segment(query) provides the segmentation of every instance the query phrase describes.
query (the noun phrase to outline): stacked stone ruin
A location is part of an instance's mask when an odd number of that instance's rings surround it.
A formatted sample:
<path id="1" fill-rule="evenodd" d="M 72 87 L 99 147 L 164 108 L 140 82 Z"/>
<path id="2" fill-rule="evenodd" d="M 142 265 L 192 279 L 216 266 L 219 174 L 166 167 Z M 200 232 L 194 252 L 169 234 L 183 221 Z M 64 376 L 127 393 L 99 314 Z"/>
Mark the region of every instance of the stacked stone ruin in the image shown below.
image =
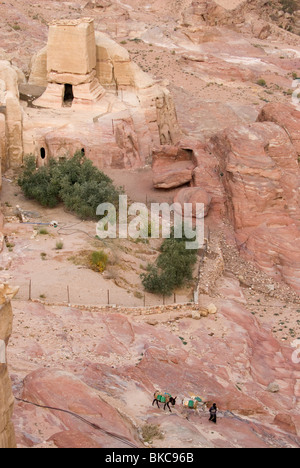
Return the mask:
<path id="1" fill-rule="evenodd" d="M 99 101 L 105 92 L 103 88 L 100 84 L 96 74 L 96 43 L 95 38 L 94 23 L 92 19 L 87 18 L 78 20 L 65 20 L 55 21 L 50 24 L 47 51 L 47 88 L 44 94 L 36 101 L 36 105 L 48 108 L 60 108 L 64 106 L 81 104 L 88 105 Z"/>

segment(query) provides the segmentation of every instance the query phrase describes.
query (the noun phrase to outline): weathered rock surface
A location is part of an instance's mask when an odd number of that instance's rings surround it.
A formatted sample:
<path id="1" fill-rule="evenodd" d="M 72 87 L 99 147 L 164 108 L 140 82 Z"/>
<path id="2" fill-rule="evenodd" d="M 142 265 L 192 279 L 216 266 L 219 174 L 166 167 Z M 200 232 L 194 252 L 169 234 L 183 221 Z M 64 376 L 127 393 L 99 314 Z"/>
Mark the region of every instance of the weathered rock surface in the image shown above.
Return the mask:
<path id="1" fill-rule="evenodd" d="M 281 28 L 298 34 L 299 28 L 297 10 L 291 15 L 291 11 L 296 8 L 296 2 L 289 4 L 284 4 L 278 0 L 274 0 L 271 4 L 262 0 L 253 0 L 249 1 L 241 0 L 216 0 L 212 1 L 198 0 L 189 3 L 183 12 L 183 25 L 195 26 L 200 24 L 204 24 L 214 26 L 224 25 L 235 29 L 246 30 L 252 33 L 256 38 L 265 40 L 271 35 L 273 24 L 277 24 Z"/>
<path id="2" fill-rule="evenodd" d="M 47 158 L 52 157 L 57 158 L 72 155 L 77 151 L 84 149 L 85 154 L 100 170 L 109 167 L 113 168 L 128 169 L 139 167 L 144 163 L 139 151 L 139 146 L 135 126 L 129 114 L 126 112 L 113 114 L 108 118 L 102 118 L 92 124 L 83 124 L 79 127 L 72 125 L 63 125 L 59 128 L 50 130 L 48 129 L 39 131 L 38 148 L 45 148 Z M 111 117 L 115 117 L 117 121 L 112 123 Z M 39 158 L 39 164 L 41 165 L 45 162 Z"/>
<path id="3" fill-rule="evenodd" d="M 121 418 L 115 408 L 108 404 L 100 398 L 96 391 L 88 386 L 75 376 L 64 371 L 52 369 L 53 370 L 43 369 L 29 374 L 24 381 L 23 398 L 37 404 L 59 408 L 75 413 L 96 424 L 104 431 L 108 431 L 112 433 L 117 437 L 122 437 L 133 444 L 139 444 L 134 429 Z M 114 445 L 112 438 L 96 430 L 68 413 L 60 412 L 55 412 L 56 416 L 60 419 L 62 425 L 66 428 L 64 437 L 60 434 L 51 436 L 53 440 L 60 440 L 59 445 L 67 437 L 68 443 L 68 447 L 75 448 L 89 440 L 88 446 L 91 442 L 99 447 L 108 445 L 118 447 L 127 445 L 117 440 Z M 68 431 L 73 431 L 72 433 L 68 435 Z"/>
<path id="4" fill-rule="evenodd" d="M 195 187 L 199 187 L 207 193 L 211 199 L 210 205 L 216 214 L 224 213 L 225 193 L 220 174 L 221 172 L 218 159 L 202 145 L 198 143 L 195 145 L 191 144 L 190 146 L 193 150 L 194 155 L 196 162 L 196 168 L 194 168 L 192 186 Z"/>
<path id="5" fill-rule="evenodd" d="M 184 213 L 184 204 L 192 204 L 192 216 L 195 218 L 201 218 L 206 217 L 208 213 L 210 208 L 211 200 L 211 196 L 207 192 L 200 188 L 184 188 L 177 193 L 174 199 L 174 203 L 179 203 L 182 207 L 182 213 Z M 196 206 L 200 204 L 204 206 Z"/>
<path id="6" fill-rule="evenodd" d="M 163 441 L 154 441 L 154 446 L 175 447 L 179 444 L 188 447 L 217 447 L 221 446 L 248 447 L 268 447 L 295 446 L 300 442 L 295 433 L 295 427 L 299 437 L 299 409 L 294 402 L 300 397 L 297 382 L 299 372 L 291 357 L 294 350 L 274 340 L 270 331 L 258 324 L 257 320 L 236 300 L 215 299 L 213 304 L 198 309 L 212 312 L 197 320 L 192 319 L 193 311 L 180 319 L 176 318 L 176 312 L 153 312 L 154 315 L 134 315 L 128 316 L 110 311 L 104 312 L 80 311 L 72 308 L 44 307 L 39 304 L 15 304 L 16 323 L 14 338 L 10 346 L 9 357 L 16 394 L 33 402 L 70 410 L 109 431 L 118 434 L 138 445 L 136 428 L 148 423 L 158 424 L 165 435 Z M 39 408 L 18 401 L 14 415 L 18 443 L 22 446 L 34 446 L 48 440 L 58 446 L 76 447 L 80 445 L 114 447 L 118 445 L 115 440 L 102 434 L 68 414 Z M 190 394 L 199 394 L 207 401 L 216 401 L 221 411 L 218 425 L 214 428 L 215 436 L 211 439 L 207 413 L 187 413 L 179 401 Z M 178 396 L 178 402 L 171 415 L 151 406 L 155 389 L 162 389 Z M 46 358 L 45 369 L 41 368 L 41 358 L 28 355 L 26 351 L 33 341 L 32 335 L 38 335 Z M 267 388 L 274 381 L 280 386 L 280 393 L 268 393 Z M 231 297 L 239 297 L 239 287 L 235 281 L 230 287 L 236 290 Z M 146 324 L 150 318 L 156 319 L 156 326 Z M 22 323 L 26 314 L 28 330 Z"/>
<path id="7" fill-rule="evenodd" d="M 182 186 L 192 181 L 193 173 L 195 166 L 195 162 L 193 158 L 193 152 L 188 150 L 187 151 L 176 146 L 171 146 L 165 145 L 153 152 L 152 166 L 153 174 L 153 183 L 155 188 L 159 188 L 168 189 Z"/>
<path id="8" fill-rule="evenodd" d="M 13 411 L 14 399 L 11 388 L 11 384 L 8 373 L 6 354 L 6 347 L 12 332 L 12 321 L 13 317 L 11 303 L 10 301 L 12 300 L 17 291 L 10 289 L 7 285 L 1 284 L 0 287 L 0 448 L 15 448 L 16 445 L 14 428 L 11 420 Z"/>
<path id="9" fill-rule="evenodd" d="M 264 270 L 276 278 L 281 278 L 300 292 L 300 240 L 299 221 L 300 217 L 299 192 L 299 169 L 297 152 L 285 130 L 273 123 L 267 122 L 227 129 L 220 135 L 212 139 L 212 146 L 214 153 L 219 158 L 227 200 L 227 208 L 228 214 L 235 227 L 237 240 L 241 250 L 247 257 L 252 259 Z"/>
<path id="10" fill-rule="evenodd" d="M 2 106 L 5 111 L 1 116 L 0 129 L 1 150 L 0 151 L 2 171 L 11 167 L 15 168 L 19 167 L 23 160 L 23 137 L 22 133 L 23 129 L 23 115 L 19 100 L 19 92 L 18 85 L 26 79 L 20 70 L 13 66 L 7 61 L 0 60 L 0 78 L 2 85 L 2 92 L 0 95 L 0 106 Z"/>
<path id="11" fill-rule="evenodd" d="M 275 123 L 284 129 L 287 133 L 299 156 L 300 154 L 300 111 L 293 106 L 288 104 L 284 104 L 270 103 L 264 107 L 259 115 L 258 120 L 260 122 L 265 122 L 267 121 Z"/>

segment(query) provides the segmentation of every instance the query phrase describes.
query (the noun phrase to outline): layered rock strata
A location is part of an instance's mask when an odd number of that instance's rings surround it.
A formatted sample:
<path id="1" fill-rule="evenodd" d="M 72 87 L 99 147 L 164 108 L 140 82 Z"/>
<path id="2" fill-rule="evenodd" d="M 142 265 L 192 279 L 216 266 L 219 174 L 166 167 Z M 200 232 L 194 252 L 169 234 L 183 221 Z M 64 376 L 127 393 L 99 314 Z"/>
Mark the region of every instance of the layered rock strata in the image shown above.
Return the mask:
<path id="1" fill-rule="evenodd" d="M 17 291 L 9 288 L 8 285 L 1 284 L 0 287 L 0 448 L 14 448 L 16 445 L 14 428 L 11 420 L 13 411 L 14 399 L 12 392 L 11 384 L 8 373 L 6 354 L 6 347 L 12 331 L 12 324 L 13 316 L 12 312 L 11 301 Z"/>

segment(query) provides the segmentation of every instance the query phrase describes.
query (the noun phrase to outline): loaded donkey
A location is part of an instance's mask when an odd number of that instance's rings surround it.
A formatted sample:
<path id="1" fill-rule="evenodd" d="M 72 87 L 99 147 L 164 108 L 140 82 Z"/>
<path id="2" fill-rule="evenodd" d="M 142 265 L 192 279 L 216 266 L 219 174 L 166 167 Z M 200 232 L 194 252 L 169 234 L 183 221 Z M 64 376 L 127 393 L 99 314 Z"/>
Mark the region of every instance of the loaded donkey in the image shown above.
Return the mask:
<path id="1" fill-rule="evenodd" d="M 155 401 L 159 409 L 160 408 L 159 403 L 159 402 L 164 403 L 164 410 L 166 409 L 166 405 L 171 413 L 170 403 L 173 406 L 175 406 L 177 397 L 173 398 L 169 393 L 162 393 L 158 391 L 157 390 L 154 394 L 154 399 L 152 405 L 153 407 L 155 403 Z"/>

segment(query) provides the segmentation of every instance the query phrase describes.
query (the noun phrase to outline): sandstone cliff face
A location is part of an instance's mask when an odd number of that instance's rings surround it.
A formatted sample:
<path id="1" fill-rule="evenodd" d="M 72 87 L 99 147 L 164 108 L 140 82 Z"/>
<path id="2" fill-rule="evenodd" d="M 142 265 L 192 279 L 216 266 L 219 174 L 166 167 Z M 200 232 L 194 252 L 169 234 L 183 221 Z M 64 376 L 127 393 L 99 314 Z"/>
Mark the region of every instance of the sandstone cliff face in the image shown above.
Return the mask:
<path id="1" fill-rule="evenodd" d="M 23 115 L 19 99 L 19 95 L 18 84 L 24 80 L 24 76 L 22 72 L 13 66 L 7 61 L 0 61 L 0 91 L 0 105 L 3 109 L 3 114 L 0 114 L 0 153 L 2 170 L 6 170 L 10 167 L 16 168 L 20 166 L 23 160 Z"/>
<path id="2" fill-rule="evenodd" d="M 0 448 L 13 448 L 16 446 L 14 429 L 11 419 L 13 410 L 14 399 L 11 388 L 11 383 L 8 375 L 6 359 L 6 347 L 12 331 L 12 320 L 13 316 L 10 302 L 16 292 L 12 290 L 6 285 L 1 284 L 0 287 Z"/>
<path id="3" fill-rule="evenodd" d="M 29 77 L 29 84 L 43 87 L 47 87 L 47 46 L 46 46 L 34 55 L 31 59 L 30 67 L 31 73 Z"/>
<path id="4" fill-rule="evenodd" d="M 299 223 L 300 217 L 299 200 L 300 196 L 298 154 L 289 136 L 285 130 L 272 122 L 264 122 L 251 125 L 227 129 L 221 134 L 212 139 L 212 149 L 219 158 L 222 178 L 226 194 L 228 215 L 235 228 L 238 245 L 246 257 L 254 261 L 265 271 L 276 279 L 282 279 L 292 286 L 296 291 L 300 292 L 300 236 Z"/>
<path id="5" fill-rule="evenodd" d="M 133 121 L 129 114 L 124 112 L 121 119 L 112 120 L 118 115 L 111 114 L 110 118 L 102 118 L 93 124 L 83 123 L 80 127 L 72 125 L 64 125 L 60 128 L 45 131 L 41 131 L 38 140 L 38 146 L 46 149 L 46 154 L 58 159 L 67 155 L 73 155 L 77 151 L 83 148 L 86 156 L 101 170 L 108 167 L 123 169 L 130 169 L 142 166 L 144 163 L 140 155 L 138 141 Z M 40 158 L 39 164 L 45 163 Z"/>
<path id="6" fill-rule="evenodd" d="M 263 122 L 267 121 L 275 123 L 284 129 L 288 135 L 298 154 L 300 157 L 300 111 L 295 108 L 294 106 L 287 104 L 270 103 L 265 106 L 262 110 L 258 118 L 258 122 Z"/>

